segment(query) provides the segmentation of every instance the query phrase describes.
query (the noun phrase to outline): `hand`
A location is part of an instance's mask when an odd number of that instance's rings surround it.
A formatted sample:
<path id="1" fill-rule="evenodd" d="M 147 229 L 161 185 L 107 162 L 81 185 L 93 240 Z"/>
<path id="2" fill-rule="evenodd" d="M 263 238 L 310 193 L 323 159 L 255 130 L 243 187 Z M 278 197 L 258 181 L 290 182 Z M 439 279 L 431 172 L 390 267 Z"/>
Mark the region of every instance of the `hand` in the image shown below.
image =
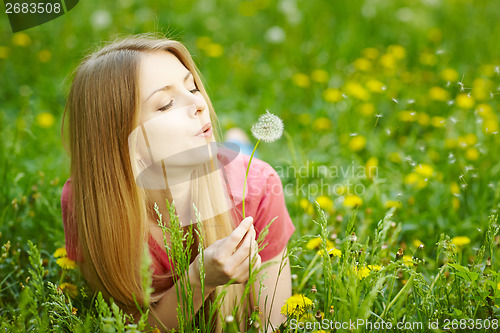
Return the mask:
<path id="1" fill-rule="evenodd" d="M 252 271 L 261 267 L 261 258 L 258 254 L 258 245 L 255 239 L 256 233 L 253 224 L 253 217 L 246 217 L 239 225 L 228 237 L 218 240 L 209 246 L 204 251 L 205 285 L 209 288 L 214 288 L 220 285 L 224 285 L 232 279 L 236 279 L 236 283 L 243 283 L 249 280 L 249 261 L 257 255 L 256 264 L 252 267 Z M 200 254 L 194 261 L 199 277 L 199 269 L 198 264 Z M 250 253 L 250 247 L 252 252 Z"/>

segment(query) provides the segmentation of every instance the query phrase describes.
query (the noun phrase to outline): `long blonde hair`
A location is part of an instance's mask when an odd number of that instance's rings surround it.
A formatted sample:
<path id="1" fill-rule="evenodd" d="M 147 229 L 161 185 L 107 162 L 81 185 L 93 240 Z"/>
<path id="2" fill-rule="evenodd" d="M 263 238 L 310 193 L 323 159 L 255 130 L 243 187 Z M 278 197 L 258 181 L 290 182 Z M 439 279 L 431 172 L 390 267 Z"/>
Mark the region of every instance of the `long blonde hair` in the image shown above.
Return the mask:
<path id="1" fill-rule="evenodd" d="M 147 221 L 148 205 L 147 194 L 136 185 L 128 147 L 128 136 L 139 124 L 139 101 L 138 72 L 142 52 L 153 51 L 168 51 L 175 55 L 192 74 L 196 85 L 207 102 L 214 129 L 218 129 L 216 116 L 197 69 L 187 49 L 179 42 L 151 34 L 142 34 L 134 36 L 120 37 L 88 55 L 76 69 L 65 109 L 69 118 L 69 149 L 71 156 L 71 173 L 74 205 L 74 218 L 77 225 L 79 246 L 82 255 L 81 270 L 86 280 L 93 289 L 112 299 L 125 309 L 134 308 L 134 296 L 140 304 L 144 304 L 144 293 L 140 275 L 141 259 L 141 249 L 147 242 L 149 233 Z M 217 240 L 228 236 L 236 226 L 234 210 L 216 216 L 203 225 L 204 243 L 205 248 Z M 221 331 L 221 320 L 234 311 L 234 300 L 242 297 L 244 284 L 230 285 L 216 319 L 215 331 Z M 210 197 L 216 203 L 221 184 L 213 181 L 213 176 L 209 184 L 197 184 L 198 204 L 205 202 L 204 198 Z M 238 315 L 241 325 L 240 329 L 245 330 L 246 314 L 242 306 Z M 223 290 L 218 286 L 205 303 L 212 301 Z M 152 294 L 152 302 L 158 300 L 164 293 Z M 219 131 L 213 130 L 218 142 L 220 137 Z M 210 207 L 198 207 L 200 211 Z"/>

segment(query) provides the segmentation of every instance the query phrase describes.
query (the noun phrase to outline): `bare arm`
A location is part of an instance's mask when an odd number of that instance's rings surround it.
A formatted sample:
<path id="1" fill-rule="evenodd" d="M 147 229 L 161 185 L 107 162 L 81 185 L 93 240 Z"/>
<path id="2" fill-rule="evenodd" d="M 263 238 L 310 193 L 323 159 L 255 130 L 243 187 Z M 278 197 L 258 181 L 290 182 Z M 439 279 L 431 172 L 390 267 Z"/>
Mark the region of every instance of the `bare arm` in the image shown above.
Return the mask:
<path id="1" fill-rule="evenodd" d="M 181 283 L 179 280 L 175 285 L 171 287 L 161 299 L 154 307 L 155 311 L 163 325 L 169 330 L 176 329 L 178 328 L 177 309 L 178 304 L 177 299 L 176 284 Z M 189 267 L 187 274 L 189 275 L 189 279 L 193 293 L 193 304 L 194 312 L 197 313 L 210 293 L 216 288 L 204 286 L 204 295 L 201 294 L 201 286 L 197 266 L 193 266 L 198 264 L 196 259 Z M 149 324 L 153 327 L 157 326 L 163 333 L 165 330 L 150 313 L 148 320 Z M 186 318 L 187 321 L 194 319 L 192 318 Z"/>
<path id="2" fill-rule="evenodd" d="M 270 260 L 273 264 L 263 270 L 259 273 L 257 281 L 253 286 L 254 293 L 250 296 L 252 308 L 257 304 L 259 307 L 261 324 L 263 333 L 272 332 L 272 328 L 277 329 L 282 322 L 286 321 L 286 317 L 280 313 L 281 308 L 286 301 L 291 295 L 292 289 L 290 263 L 287 255 L 282 262 L 282 258 L 287 250 L 286 246 L 283 251 L 274 258 Z M 258 295 L 260 283 L 258 282 L 262 277 L 262 291 L 259 299 Z"/>

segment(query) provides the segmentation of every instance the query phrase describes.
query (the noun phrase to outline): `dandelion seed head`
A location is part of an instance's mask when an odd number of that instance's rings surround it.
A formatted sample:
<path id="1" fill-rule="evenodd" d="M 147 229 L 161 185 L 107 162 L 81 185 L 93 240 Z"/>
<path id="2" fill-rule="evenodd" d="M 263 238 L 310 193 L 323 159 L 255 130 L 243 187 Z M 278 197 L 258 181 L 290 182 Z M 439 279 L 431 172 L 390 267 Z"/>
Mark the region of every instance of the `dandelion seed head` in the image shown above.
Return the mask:
<path id="1" fill-rule="evenodd" d="M 265 142 L 273 142 L 277 140 L 281 137 L 283 133 L 284 127 L 283 121 L 277 116 L 273 114 L 266 110 L 266 113 L 260 116 L 258 122 L 252 126 L 251 130 L 252 134 L 256 139 L 261 140 Z"/>

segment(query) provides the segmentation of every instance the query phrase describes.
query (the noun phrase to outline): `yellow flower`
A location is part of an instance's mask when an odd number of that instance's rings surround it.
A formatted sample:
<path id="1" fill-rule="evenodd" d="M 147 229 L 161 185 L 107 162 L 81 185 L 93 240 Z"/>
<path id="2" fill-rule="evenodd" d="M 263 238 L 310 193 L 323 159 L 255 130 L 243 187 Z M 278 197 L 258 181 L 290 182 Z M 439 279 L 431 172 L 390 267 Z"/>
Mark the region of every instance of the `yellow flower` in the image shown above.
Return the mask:
<path id="1" fill-rule="evenodd" d="M 51 57 L 52 56 L 50 51 L 48 50 L 41 50 L 38 55 L 40 60 L 42 63 L 46 63 L 46 62 L 50 61 Z"/>
<path id="2" fill-rule="evenodd" d="M 497 285 L 497 289 L 500 290 L 500 281 Z"/>
<path id="3" fill-rule="evenodd" d="M 55 120 L 54 116 L 50 113 L 46 112 L 41 112 L 43 113 L 38 114 L 36 118 L 36 121 L 39 126 L 43 128 L 49 128 L 54 124 Z"/>
<path id="4" fill-rule="evenodd" d="M 327 246 L 327 251 L 330 256 L 338 257 L 340 258 L 342 254 L 342 252 L 334 247 L 333 248 L 333 244 L 332 246 Z M 323 253 L 323 249 L 320 249 L 317 253 L 317 255 L 322 255 Z M 328 240 L 327 243 L 328 245 Z"/>
<path id="5" fill-rule="evenodd" d="M 473 81 L 472 94 L 476 99 L 481 100 L 485 100 L 489 98 L 489 94 L 493 88 L 492 85 L 493 85 L 491 81 L 487 79 L 482 78 L 478 78 Z"/>
<path id="6" fill-rule="evenodd" d="M 437 56 L 431 53 L 423 53 L 421 54 L 420 55 L 420 59 L 419 59 L 421 64 L 429 66 L 434 66 L 437 62 Z"/>
<path id="7" fill-rule="evenodd" d="M 360 151 L 360 150 L 364 149 L 364 148 L 366 144 L 366 139 L 365 137 L 361 135 L 356 135 L 358 136 L 354 136 L 349 142 L 349 149 L 354 152 Z"/>
<path id="8" fill-rule="evenodd" d="M 468 148 L 465 153 L 465 158 L 470 161 L 474 161 L 478 159 L 479 157 L 479 152 L 476 148 L 472 147 L 470 148 Z"/>
<path id="9" fill-rule="evenodd" d="M 369 59 L 371 59 L 373 60 L 377 58 L 379 53 L 377 49 L 375 48 L 365 48 L 363 51 L 364 56 Z"/>
<path id="10" fill-rule="evenodd" d="M 356 82 L 352 81 L 348 82 L 347 82 L 345 86 L 345 90 L 347 94 L 361 100 L 365 101 L 369 99 L 370 95 L 368 91 L 360 84 Z"/>
<path id="11" fill-rule="evenodd" d="M 358 267 L 355 267 L 355 271 L 358 278 L 361 280 L 369 276 L 370 270 L 368 267 L 364 266 L 358 269 Z"/>
<path id="12" fill-rule="evenodd" d="M 20 46 L 25 47 L 31 44 L 31 40 L 30 36 L 23 32 L 18 32 L 13 35 L 13 39 L 12 40 L 14 44 Z"/>
<path id="13" fill-rule="evenodd" d="M 307 214 L 312 215 L 314 214 L 314 206 L 306 199 L 304 198 L 300 200 L 299 204 L 300 206 Z"/>
<path id="14" fill-rule="evenodd" d="M 77 266 L 75 262 L 67 257 L 62 257 L 58 259 L 57 258 L 56 262 L 61 268 L 69 270 L 71 269 L 75 269 Z"/>
<path id="15" fill-rule="evenodd" d="M 292 80 L 295 85 L 302 88 L 306 88 L 310 86 L 310 80 L 308 76 L 306 74 L 302 73 L 297 73 L 292 76 Z"/>
<path id="16" fill-rule="evenodd" d="M 60 290 L 68 294 L 71 298 L 75 298 L 78 294 L 78 290 L 76 285 L 69 283 L 62 283 L 59 287 Z"/>
<path id="17" fill-rule="evenodd" d="M 472 242 L 471 241 L 467 236 L 455 236 L 457 237 L 453 237 L 451 241 L 452 243 L 453 244 L 459 247 L 466 245 Z"/>
<path id="18" fill-rule="evenodd" d="M 368 265 L 367 267 L 372 271 L 379 271 L 383 268 L 379 265 Z"/>
<path id="19" fill-rule="evenodd" d="M 307 209 L 310 204 L 310 203 L 307 199 L 303 198 L 302 198 L 299 203 L 300 207 L 305 210 Z"/>
<path id="20" fill-rule="evenodd" d="M 63 247 L 56 249 L 56 251 L 54 253 L 54 257 L 57 258 L 61 257 L 65 257 L 67 256 L 67 252 L 65 247 Z"/>
<path id="21" fill-rule="evenodd" d="M 4 46 L 0 46 L 0 59 L 4 59 L 8 57 L 9 48 L 8 50 L 8 48 Z"/>
<path id="22" fill-rule="evenodd" d="M 430 117 L 427 113 L 423 112 L 419 112 L 417 115 L 417 120 L 419 124 L 423 126 L 427 126 L 428 125 L 430 121 Z"/>
<path id="23" fill-rule="evenodd" d="M 372 67 L 372 63 L 368 60 L 363 58 L 359 58 L 354 61 L 354 66 L 357 70 L 362 71 L 369 71 Z"/>
<path id="24" fill-rule="evenodd" d="M 460 201 L 457 197 L 453 197 L 452 200 L 452 206 L 454 210 L 458 210 L 460 206 Z"/>
<path id="25" fill-rule="evenodd" d="M 343 99 L 342 93 L 337 89 L 331 88 L 326 88 L 328 89 L 324 90 L 322 95 L 324 100 L 328 102 L 333 103 L 337 102 Z"/>
<path id="26" fill-rule="evenodd" d="M 343 205 L 346 207 L 354 207 L 361 206 L 363 201 L 362 200 L 359 196 L 355 195 L 346 195 L 344 200 Z"/>
<path id="27" fill-rule="evenodd" d="M 222 45 L 217 43 L 210 43 L 205 46 L 205 52 L 207 56 L 215 58 L 222 56 L 224 52 L 224 49 Z"/>
<path id="28" fill-rule="evenodd" d="M 374 114 L 375 112 L 375 106 L 371 103 L 364 103 L 359 106 L 360 113 L 365 116 L 370 116 Z"/>
<path id="29" fill-rule="evenodd" d="M 450 99 L 450 95 L 448 91 L 440 87 L 436 86 L 433 86 L 429 91 L 429 96 L 432 100 L 441 101 L 446 101 Z"/>
<path id="30" fill-rule="evenodd" d="M 453 195 L 456 195 L 460 194 L 460 189 L 459 185 L 455 182 L 452 182 L 450 185 L 450 190 Z"/>
<path id="31" fill-rule="evenodd" d="M 434 172 L 433 168 L 430 165 L 426 164 L 419 164 L 415 169 L 414 171 L 418 174 L 424 177 L 429 177 L 433 176 Z"/>
<path id="32" fill-rule="evenodd" d="M 322 242 L 322 240 L 319 236 L 308 241 L 306 245 L 306 248 L 310 250 L 318 248 L 321 244 Z"/>
<path id="33" fill-rule="evenodd" d="M 431 124 L 433 127 L 440 128 L 445 127 L 446 123 L 446 119 L 443 117 L 439 116 L 435 116 L 431 118 Z"/>
<path id="34" fill-rule="evenodd" d="M 417 120 L 417 112 L 413 111 L 399 111 L 398 114 L 399 121 L 400 120 L 404 122 L 412 122 Z"/>
<path id="35" fill-rule="evenodd" d="M 325 117 L 320 117 L 314 120 L 313 125 L 312 125 L 314 130 L 319 131 L 327 131 L 331 129 L 332 128 L 332 124 L 331 120 Z"/>
<path id="36" fill-rule="evenodd" d="M 482 75 L 490 77 L 494 75 L 495 73 L 495 68 L 496 66 L 492 64 L 483 64 L 480 68 L 480 72 Z"/>
<path id="37" fill-rule="evenodd" d="M 449 149 L 453 149 L 454 148 L 457 146 L 457 140 L 456 140 L 452 138 L 446 138 L 444 142 L 444 144 L 445 148 Z"/>
<path id="38" fill-rule="evenodd" d="M 366 163 L 365 166 L 365 174 L 368 179 L 372 179 L 376 176 L 377 176 L 378 159 L 375 157 L 370 157 Z"/>
<path id="39" fill-rule="evenodd" d="M 478 115 L 484 118 L 490 118 L 494 116 L 493 109 L 489 104 L 478 104 L 480 105 L 477 105 L 475 112 L 476 111 Z"/>
<path id="40" fill-rule="evenodd" d="M 484 121 L 482 125 L 482 130 L 484 134 L 493 134 L 497 133 L 499 129 L 498 122 L 496 119 L 488 119 Z"/>
<path id="41" fill-rule="evenodd" d="M 400 154 L 396 152 L 392 152 L 389 156 L 388 158 L 391 162 L 395 163 L 399 163 L 401 162 L 401 158 Z"/>
<path id="42" fill-rule="evenodd" d="M 459 77 L 459 75 L 457 71 L 451 68 L 446 68 L 441 71 L 440 75 L 443 80 L 453 82 L 457 81 Z"/>
<path id="43" fill-rule="evenodd" d="M 459 94 L 456 98 L 456 104 L 460 107 L 465 109 L 469 109 L 473 107 L 475 102 L 473 97 L 468 95 L 469 94 Z"/>
<path id="44" fill-rule="evenodd" d="M 327 82 L 329 78 L 328 72 L 324 70 L 319 69 L 312 71 L 311 76 L 312 80 L 316 82 L 323 83 Z"/>
<path id="45" fill-rule="evenodd" d="M 402 261 L 404 262 L 402 263 L 408 267 L 412 267 L 413 265 L 413 260 L 411 256 L 407 255 L 403 255 Z"/>
<path id="46" fill-rule="evenodd" d="M 369 80 L 366 84 L 367 88 L 371 91 L 376 93 L 384 91 L 385 87 L 383 83 L 377 80 Z"/>
<path id="47" fill-rule="evenodd" d="M 399 201 L 392 200 L 388 200 L 385 204 L 385 208 L 390 208 L 395 207 L 396 209 L 400 209 L 402 207 L 402 203 Z"/>
<path id="48" fill-rule="evenodd" d="M 405 176 L 404 181 L 405 184 L 414 185 L 418 188 L 420 189 L 426 187 L 427 183 L 423 177 L 422 179 L 423 176 L 414 172 L 411 173 Z"/>
<path id="49" fill-rule="evenodd" d="M 322 209 L 328 212 L 332 212 L 333 210 L 333 202 L 329 197 L 325 196 L 321 196 L 317 198 L 316 201 L 320 206 Z"/>
<path id="50" fill-rule="evenodd" d="M 299 317 L 304 314 L 304 313 L 308 308 L 313 306 L 312 300 L 305 296 L 300 294 L 295 294 L 287 299 L 286 303 L 282 306 L 281 311 L 282 314 L 289 317 Z"/>
<path id="51" fill-rule="evenodd" d="M 400 45 L 392 45 L 388 47 L 388 53 L 392 54 L 396 59 L 402 59 L 406 57 L 406 52 L 404 48 Z"/>
<path id="52" fill-rule="evenodd" d="M 390 54 L 384 54 L 380 57 L 379 62 L 380 64 L 387 69 L 391 70 L 395 69 L 396 65 L 396 59 Z"/>
<path id="53" fill-rule="evenodd" d="M 477 137 L 472 133 L 468 134 L 464 137 L 464 139 L 465 143 L 470 146 L 472 146 L 476 144 L 477 142 Z"/>
<path id="54" fill-rule="evenodd" d="M 413 239 L 413 244 L 417 249 L 420 245 L 424 245 L 423 242 L 419 241 L 421 240 L 416 239 L 414 241 Z"/>

